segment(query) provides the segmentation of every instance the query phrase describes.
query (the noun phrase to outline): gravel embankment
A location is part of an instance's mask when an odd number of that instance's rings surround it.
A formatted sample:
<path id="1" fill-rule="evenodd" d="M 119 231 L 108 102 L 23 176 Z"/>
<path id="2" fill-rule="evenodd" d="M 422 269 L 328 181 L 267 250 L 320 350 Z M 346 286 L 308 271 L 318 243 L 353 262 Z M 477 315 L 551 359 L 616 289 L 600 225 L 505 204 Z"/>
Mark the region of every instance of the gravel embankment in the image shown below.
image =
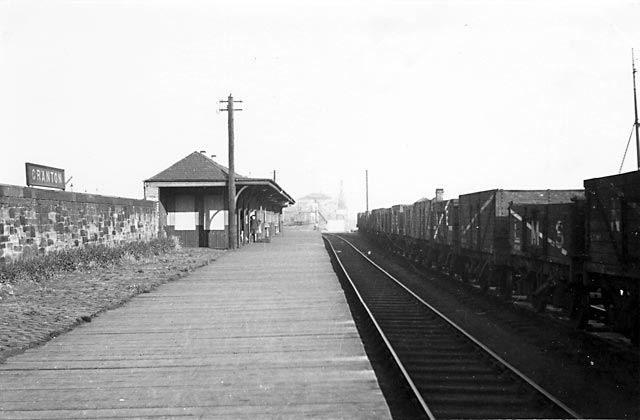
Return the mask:
<path id="1" fill-rule="evenodd" d="M 104 268 L 59 274 L 50 279 L 38 282 L 30 281 L 22 281 L 12 286 L 4 285 L 0 288 L 0 364 L 8 357 L 45 342 L 83 322 L 90 322 L 93 317 L 106 310 L 118 307 L 138 294 L 147 292 L 162 284 L 179 278 L 199 267 L 206 265 L 220 257 L 225 251 L 197 248 L 182 248 L 160 256 L 139 261 L 126 260 L 123 264 Z"/>

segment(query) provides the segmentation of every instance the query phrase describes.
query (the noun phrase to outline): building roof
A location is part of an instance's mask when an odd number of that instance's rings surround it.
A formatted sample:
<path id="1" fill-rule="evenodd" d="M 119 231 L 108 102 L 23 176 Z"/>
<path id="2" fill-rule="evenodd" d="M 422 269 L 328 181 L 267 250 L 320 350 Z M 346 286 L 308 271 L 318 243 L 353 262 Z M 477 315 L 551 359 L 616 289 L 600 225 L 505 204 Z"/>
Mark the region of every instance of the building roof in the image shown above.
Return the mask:
<path id="1" fill-rule="evenodd" d="M 229 170 L 198 151 L 190 154 L 163 171 L 144 181 L 147 184 L 152 184 L 159 187 L 174 188 L 199 186 L 204 187 L 227 187 Z M 235 173 L 237 195 L 244 193 L 267 205 L 268 204 L 281 207 L 296 203 L 294 199 L 273 180 L 261 178 L 249 178 Z"/>
<path id="2" fill-rule="evenodd" d="M 301 201 L 322 201 L 333 200 L 333 197 L 330 196 L 323 193 L 312 193 L 298 199 Z"/>
<path id="3" fill-rule="evenodd" d="M 190 154 L 181 160 L 147 180 L 144 182 L 165 181 L 222 181 L 227 182 L 229 172 L 228 168 L 221 165 L 211 159 L 202 153 L 196 151 Z M 244 177 L 236 173 L 236 178 L 244 178 Z"/>

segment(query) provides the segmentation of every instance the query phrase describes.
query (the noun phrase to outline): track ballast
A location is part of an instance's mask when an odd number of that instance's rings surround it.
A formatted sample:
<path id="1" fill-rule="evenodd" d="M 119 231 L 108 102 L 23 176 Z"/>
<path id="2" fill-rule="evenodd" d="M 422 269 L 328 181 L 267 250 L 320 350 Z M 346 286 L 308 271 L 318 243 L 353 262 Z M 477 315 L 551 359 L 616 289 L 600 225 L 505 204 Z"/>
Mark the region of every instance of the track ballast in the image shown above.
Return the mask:
<path id="1" fill-rule="evenodd" d="M 344 269 L 344 276 L 352 286 L 359 299 L 363 310 L 367 312 L 389 350 L 427 418 L 567 418 L 579 416 L 472 337 L 374 263 L 344 239 L 334 235 L 324 235 L 338 261 L 336 265 Z"/>

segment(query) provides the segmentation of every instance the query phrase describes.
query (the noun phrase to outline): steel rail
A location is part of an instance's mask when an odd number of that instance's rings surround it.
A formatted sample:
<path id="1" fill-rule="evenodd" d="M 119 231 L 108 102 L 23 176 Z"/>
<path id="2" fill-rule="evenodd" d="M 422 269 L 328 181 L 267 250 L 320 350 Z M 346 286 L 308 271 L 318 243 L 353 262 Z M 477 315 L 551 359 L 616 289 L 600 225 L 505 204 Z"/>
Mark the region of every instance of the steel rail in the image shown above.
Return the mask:
<path id="1" fill-rule="evenodd" d="M 373 261 L 357 248 L 352 243 L 338 235 L 331 235 L 341 240 L 347 244 L 379 270 L 395 282 L 409 293 L 416 299 L 423 304 L 476 345 L 513 373 L 532 387 L 550 401 L 575 419 L 581 419 L 583 417 L 563 403 L 527 376 L 505 360 L 462 328 L 420 297 L 397 279 Z"/>
<path id="2" fill-rule="evenodd" d="M 436 418 L 426 403 L 401 360 L 382 329 L 352 280 L 339 257 L 337 252 L 330 241 L 325 238 L 331 249 L 337 262 L 358 298 L 361 304 L 366 311 L 370 319 L 376 328 L 379 334 L 403 375 L 413 392 L 416 398 L 430 420 L 436 420 Z"/>

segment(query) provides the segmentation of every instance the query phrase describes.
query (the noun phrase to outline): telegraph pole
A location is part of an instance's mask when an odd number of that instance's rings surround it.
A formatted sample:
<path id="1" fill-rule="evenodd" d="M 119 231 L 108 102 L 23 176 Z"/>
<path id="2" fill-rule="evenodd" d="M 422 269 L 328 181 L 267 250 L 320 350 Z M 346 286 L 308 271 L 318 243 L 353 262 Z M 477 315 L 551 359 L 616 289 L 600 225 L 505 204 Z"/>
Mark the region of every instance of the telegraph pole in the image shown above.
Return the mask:
<path id="1" fill-rule="evenodd" d="M 640 170 L 640 141 L 639 128 L 638 113 L 636 91 L 636 84 L 635 77 L 636 71 L 634 53 L 632 48 L 632 68 L 633 80 L 634 100 L 635 122 L 634 121 L 635 129 L 636 142 L 637 158 L 637 162 L 638 170 Z"/>
<path id="2" fill-rule="evenodd" d="M 227 108 L 219 110 L 228 112 L 228 144 L 229 164 L 228 187 L 228 199 L 229 215 L 228 219 L 229 225 L 229 249 L 237 249 L 237 235 L 236 210 L 236 196 L 235 175 L 234 152 L 234 128 L 233 111 L 242 111 L 242 109 L 234 109 L 234 103 L 243 103 L 239 100 L 234 100 L 230 93 L 227 100 L 221 100 L 220 103 L 227 103 Z"/>
<path id="3" fill-rule="evenodd" d="M 366 213 L 368 216 L 369 210 L 369 185 L 368 174 L 368 170 L 369 169 L 365 170 L 366 194 Z"/>

